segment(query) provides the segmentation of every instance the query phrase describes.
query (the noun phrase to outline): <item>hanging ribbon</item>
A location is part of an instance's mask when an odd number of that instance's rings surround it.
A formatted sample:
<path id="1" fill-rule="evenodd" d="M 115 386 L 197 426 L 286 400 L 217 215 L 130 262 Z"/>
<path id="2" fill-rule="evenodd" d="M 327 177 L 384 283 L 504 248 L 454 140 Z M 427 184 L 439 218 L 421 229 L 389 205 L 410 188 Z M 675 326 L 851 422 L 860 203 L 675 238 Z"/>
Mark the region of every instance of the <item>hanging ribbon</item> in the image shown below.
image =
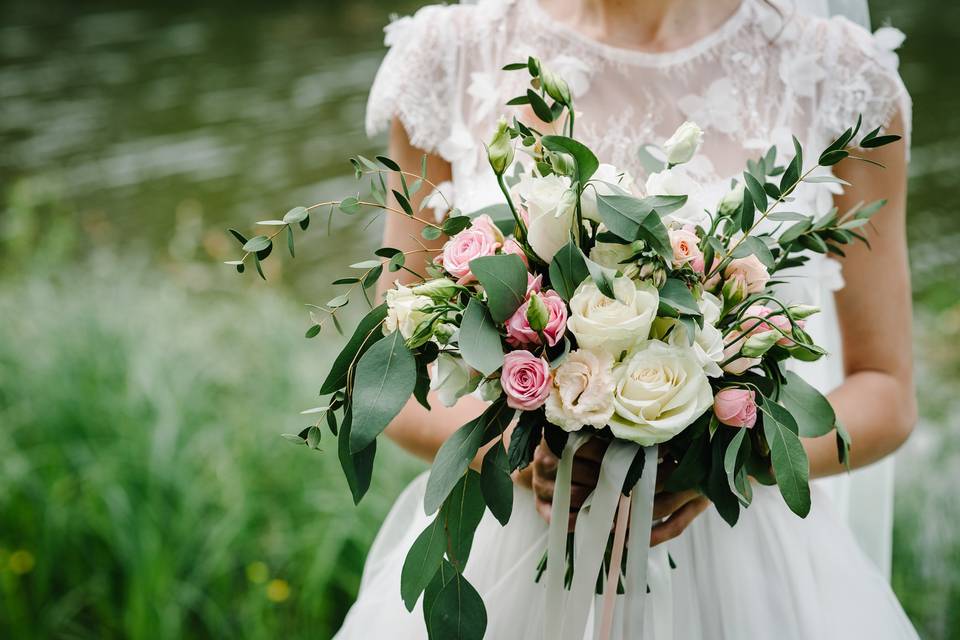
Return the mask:
<path id="1" fill-rule="evenodd" d="M 596 487 L 581 509 L 576 521 L 573 580 L 569 591 L 563 587 L 566 570 L 566 544 L 573 462 L 576 452 L 589 438 L 575 433 L 569 439 L 558 467 L 548 535 L 545 640 L 584 640 L 595 588 L 628 469 L 638 450 L 638 445 L 622 441 L 613 441 L 604 454 Z M 648 535 L 636 535 L 628 551 L 624 604 L 621 629 L 617 629 L 617 636 L 634 639 L 642 635 L 647 579 Z M 644 471 L 632 493 L 629 526 L 633 532 L 649 532 L 652 524 L 652 513 L 657 461 L 657 447 L 646 447 Z M 616 598 L 616 580 L 611 590 L 608 585 L 604 595 L 604 603 L 596 613 L 613 606 L 606 601 Z M 626 531 L 614 539 L 620 545 L 615 554 L 622 554 Z M 594 628 L 602 633 L 603 621 L 597 620 Z M 619 573 L 619 561 L 610 569 Z M 628 509 L 622 509 L 621 518 L 626 519 Z"/>

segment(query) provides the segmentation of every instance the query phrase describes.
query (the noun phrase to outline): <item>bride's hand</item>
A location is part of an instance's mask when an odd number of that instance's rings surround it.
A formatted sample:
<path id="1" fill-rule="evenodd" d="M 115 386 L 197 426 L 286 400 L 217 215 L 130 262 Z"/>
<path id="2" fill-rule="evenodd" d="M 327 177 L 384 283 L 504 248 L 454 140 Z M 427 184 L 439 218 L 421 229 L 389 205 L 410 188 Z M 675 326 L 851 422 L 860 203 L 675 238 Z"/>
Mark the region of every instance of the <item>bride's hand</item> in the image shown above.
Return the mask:
<path id="1" fill-rule="evenodd" d="M 651 530 L 650 545 L 655 546 L 679 536 L 690 524 L 697 517 L 710 505 L 710 501 L 697 490 L 687 490 L 679 492 L 667 492 L 662 490 L 667 477 L 677 465 L 668 456 L 658 466 L 656 492 L 654 499 L 653 514 L 654 525 Z"/>
<path id="2" fill-rule="evenodd" d="M 679 536 L 695 518 L 709 506 L 709 500 L 697 491 L 692 490 L 673 493 L 662 491 L 663 482 L 676 465 L 663 461 L 658 467 L 657 488 L 653 510 L 653 520 L 664 520 L 654 525 L 651 531 L 650 544 L 654 546 Z M 602 457 L 608 443 L 598 440 L 592 440 L 579 450 L 574 459 L 568 529 L 572 531 L 578 511 L 586 498 L 596 485 Z M 531 487 L 534 493 L 537 511 L 549 524 L 550 520 L 558 459 L 550 450 L 544 441 L 537 447 L 531 467 Z"/>
<path id="3" fill-rule="evenodd" d="M 573 530 L 577 514 L 586 498 L 596 485 L 599 474 L 601 460 L 608 444 L 605 440 L 592 439 L 578 450 L 573 461 L 571 494 L 568 530 Z M 535 452 L 531 466 L 532 470 L 531 487 L 534 494 L 538 513 L 549 523 L 551 518 L 552 502 L 559 459 L 550 450 L 545 441 L 541 441 Z"/>

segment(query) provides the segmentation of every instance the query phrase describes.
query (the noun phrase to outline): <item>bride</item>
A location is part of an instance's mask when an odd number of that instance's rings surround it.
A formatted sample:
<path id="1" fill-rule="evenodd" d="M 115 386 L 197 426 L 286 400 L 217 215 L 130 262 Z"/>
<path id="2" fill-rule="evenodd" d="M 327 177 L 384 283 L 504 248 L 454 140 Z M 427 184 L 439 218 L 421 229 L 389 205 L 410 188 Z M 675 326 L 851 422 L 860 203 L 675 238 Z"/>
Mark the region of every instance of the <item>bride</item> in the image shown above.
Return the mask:
<path id="1" fill-rule="evenodd" d="M 482 146 L 524 79 L 498 70 L 505 64 L 535 56 L 569 82 L 577 107 L 578 136 L 605 162 L 629 171 L 638 185 L 656 179 L 658 193 L 693 189 L 692 206 L 709 207 L 719 201 L 745 162 L 777 144 L 780 158 L 792 156 L 791 133 L 812 149 L 821 149 L 863 114 L 865 131 L 880 126 L 909 140 L 910 101 L 896 70 L 900 33 L 888 28 L 875 36 L 843 17 L 821 18 L 792 4 L 762 0 L 485 0 L 475 5 L 430 6 L 387 27 L 390 50 L 376 78 L 368 103 L 367 126 L 371 134 L 390 121 L 390 156 L 415 171 L 426 152 L 428 173 L 458 209 L 469 212 L 497 202 L 500 196 Z M 673 562 L 647 600 L 645 639 L 750 638 L 916 638 L 885 577 L 889 555 L 889 461 L 879 462 L 906 440 L 916 419 L 910 352 L 911 301 L 905 241 L 906 147 L 899 144 L 864 153 L 887 169 L 850 161 L 838 175 L 856 186 L 841 191 L 828 184 L 806 184 L 796 193 L 799 210 L 846 209 L 861 201 L 889 200 L 868 233 L 872 249 L 856 244 L 840 261 L 813 255 L 803 279 L 782 285 L 784 298 L 822 307 L 806 328 L 832 355 L 797 371 L 826 393 L 853 440 L 852 465 L 871 468 L 847 474 L 838 463 L 833 435 L 805 441 L 813 484 L 813 509 L 805 520 L 791 514 L 773 487 L 756 486 L 754 502 L 731 530 L 702 495 L 657 493 L 651 542 Z M 532 465 L 516 475 L 513 516 L 505 528 L 487 514 L 477 531 L 465 575 L 482 595 L 488 610 L 487 639 L 540 638 L 546 616 L 542 587 L 533 581 L 545 544 L 556 460 L 542 444 Z M 371 549 L 358 598 L 336 638 L 426 638 L 421 610 L 407 613 L 399 596 L 400 572 L 407 550 L 428 522 L 422 504 L 426 475 L 415 480 L 399 498 Z M 436 401 L 430 413 L 411 401 L 387 431 L 404 448 L 430 461 L 445 438 L 484 409 L 481 400 L 468 397 L 446 410 Z M 643 166 L 645 144 L 659 144 L 684 120 L 695 121 L 707 134 L 699 159 L 650 179 Z M 574 511 L 596 482 L 599 451 L 581 450 L 575 464 Z M 385 230 L 387 246 L 411 249 L 418 230 L 393 216 Z"/>

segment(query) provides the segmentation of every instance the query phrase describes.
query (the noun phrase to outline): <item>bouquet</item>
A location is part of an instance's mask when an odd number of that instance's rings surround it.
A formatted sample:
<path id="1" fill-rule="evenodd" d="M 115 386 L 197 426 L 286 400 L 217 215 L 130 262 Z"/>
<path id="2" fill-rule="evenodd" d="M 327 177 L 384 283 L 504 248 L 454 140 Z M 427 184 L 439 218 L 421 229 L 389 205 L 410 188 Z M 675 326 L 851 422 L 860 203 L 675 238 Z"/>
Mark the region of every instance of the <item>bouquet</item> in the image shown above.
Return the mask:
<path id="1" fill-rule="evenodd" d="M 775 148 L 748 164 L 740 179 L 699 224 L 686 223 L 687 194 L 637 193 L 629 176 L 603 163 L 574 136 L 575 114 L 567 83 L 533 58 L 503 69 L 530 74 L 529 88 L 507 104 L 527 106 L 539 123 L 501 120 L 487 147 L 488 161 L 503 194 L 503 204 L 466 214 L 450 206 L 443 222 L 427 219 L 411 206 L 412 195 L 425 186 L 444 198 L 426 176 L 426 157 L 418 173 L 405 171 L 389 157 L 351 159 L 357 178 L 368 184 L 370 193 L 293 209 L 281 219 L 261 222 L 278 230 L 248 239 L 232 229 L 245 254 L 231 263 L 242 273 L 250 261 L 260 274 L 278 233 L 284 233 L 292 257 L 296 227 L 305 232 L 318 209 L 353 216 L 372 209 L 420 221 L 424 239 L 450 238 L 420 275 L 404 265 L 409 254 L 433 252 L 380 247 L 372 259 L 351 265 L 356 274 L 333 282 L 348 289 L 316 310 L 306 337 L 316 336 L 329 319 L 340 330 L 337 314 L 359 289 L 372 308 L 354 329 L 319 390 L 329 402 L 309 411 L 318 421 L 287 439 L 317 449 L 325 425 L 337 439 L 338 455 L 355 501 L 366 494 L 374 468 L 377 438 L 411 397 L 429 410 L 429 390 L 446 405 L 475 392 L 490 402 L 483 414 L 459 428 L 438 450 L 426 487 L 424 507 L 433 520 L 414 542 L 403 567 L 399 595 L 411 612 L 420 598 L 430 638 L 482 638 L 487 621 L 482 598 L 463 575 L 476 527 L 487 508 L 503 525 L 510 519 L 514 494 L 511 473 L 528 465 L 542 438 L 560 458 L 545 564 L 547 597 L 556 604 L 545 637 L 582 638 L 594 589 L 606 592 L 602 634 L 609 633 L 613 592 L 621 591 L 634 600 L 623 616 L 626 628 L 641 629 L 648 539 L 637 534 L 625 550 L 627 522 L 634 532 L 649 531 L 658 452 L 679 461 L 665 486 L 670 491 L 699 488 L 731 526 L 752 500 L 751 481 L 777 485 L 788 507 L 801 518 L 809 512 L 808 462 L 800 438 L 836 432 L 839 459 L 846 462 L 850 440 L 825 397 L 786 367 L 792 361 L 814 361 L 825 354 L 804 329 L 805 320 L 819 310 L 777 297 L 776 278 L 814 253 L 843 255 L 843 246 L 864 238 L 860 231 L 884 202 L 816 215 L 783 209 L 802 182 L 843 181 L 813 171 L 857 156 L 856 148 L 879 147 L 899 139 L 875 129 L 859 138 L 859 121 L 821 152 L 809 169 L 796 138 L 792 158 L 780 165 Z M 590 437 L 609 440 L 596 490 L 579 514 L 571 545 L 567 532 L 572 456 Z M 688 121 L 661 146 L 662 170 L 691 161 L 702 143 L 702 130 Z M 415 284 L 397 284 L 376 307 L 366 294 L 385 272 L 413 272 Z M 401 188 L 389 190 L 385 176 L 393 173 Z M 470 465 L 486 446 L 479 472 Z"/>

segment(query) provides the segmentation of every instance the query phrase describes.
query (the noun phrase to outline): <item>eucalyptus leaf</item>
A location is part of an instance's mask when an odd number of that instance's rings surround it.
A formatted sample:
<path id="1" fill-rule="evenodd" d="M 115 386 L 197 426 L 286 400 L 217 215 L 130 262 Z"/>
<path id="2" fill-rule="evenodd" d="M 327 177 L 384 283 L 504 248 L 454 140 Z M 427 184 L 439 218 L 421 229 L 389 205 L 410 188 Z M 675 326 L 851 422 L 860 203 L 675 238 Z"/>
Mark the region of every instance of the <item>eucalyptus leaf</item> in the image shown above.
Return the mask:
<path id="1" fill-rule="evenodd" d="M 763 421 L 764 433 L 771 452 L 771 460 L 779 489 L 788 507 L 800 517 L 805 517 L 809 512 L 811 504 L 809 484 L 809 463 L 804 449 L 797 434 L 798 427 L 791 414 L 780 405 L 766 397 L 762 397 L 760 408 L 764 415 Z"/>
<path id="2" fill-rule="evenodd" d="M 350 450 L 352 412 L 350 407 L 345 412 L 338 436 L 338 457 L 353 498 L 354 504 L 358 504 L 369 488 L 371 482 L 376 451 L 376 441 L 371 442 L 368 446 L 361 451 L 353 453 Z"/>
<path id="3" fill-rule="evenodd" d="M 364 449 L 379 435 L 399 412 L 410 398 L 415 388 L 417 376 L 415 359 L 398 330 L 374 345 L 362 356 L 357 364 L 353 389 L 353 401 L 354 411 L 350 444 L 351 452 L 355 453 Z"/>
<path id="4" fill-rule="evenodd" d="M 464 313 L 459 334 L 459 348 L 464 361 L 473 368 L 488 376 L 492 374 L 502 366 L 504 357 L 500 334 L 486 305 L 476 298 L 471 298 Z"/>
<path id="5" fill-rule="evenodd" d="M 526 299 L 527 279 L 527 269 L 521 257 L 512 253 L 476 258 L 469 262 L 471 271 L 483 287 L 487 297 L 487 306 L 493 320 L 497 322 L 505 322 Z"/>
<path id="6" fill-rule="evenodd" d="M 802 437 L 816 437 L 824 435 L 834 429 L 836 422 L 835 412 L 827 399 L 801 377 L 792 371 L 786 371 L 786 383 L 781 386 L 779 399 L 788 412 L 792 415 L 798 427 L 798 434 Z"/>
<path id="7" fill-rule="evenodd" d="M 459 573 L 454 573 L 453 578 L 441 588 L 432 605 L 428 625 L 431 640 L 482 640 L 486 631 L 487 615 L 482 598 L 471 584 Z"/>
<path id="8" fill-rule="evenodd" d="M 587 181 L 591 178 L 599 166 L 599 162 L 593 152 L 583 144 L 571 138 L 555 135 L 546 135 L 541 138 L 541 142 L 545 148 L 551 151 L 566 153 L 572 156 L 576 163 L 576 172 L 574 176 L 574 181 L 586 186 Z"/>
<path id="9" fill-rule="evenodd" d="M 549 266 L 549 271 L 551 286 L 565 301 L 569 301 L 577 288 L 589 275 L 586 263 L 580 250 L 575 243 L 571 241 L 556 253 Z"/>
<path id="10" fill-rule="evenodd" d="M 510 476 L 511 470 L 505 447 L 501 441 L 494 444 L 485 455 L 481 467 L 480 485 L 482 490 L 484 500 L 494 516 L 504 527 L 508 522 L 512 513 L 513 503 L 513 482 Z"/>
<path id="11" fill-rule="evenodd" d="M 408 611 L 412 612 L 420 596 L 429 584 L 439 569 L 447 547 L 447 536 L 443 524 L 442 514 L 438 514 L 416 539 L 406 555 L 401 572 L 401 596 Z"/>
<path id="12" fill-rule="evenodd" d="M 485 496 L 481 487 L 481 475 L 475 471 L 468 468 L 444 502 L 441 512 L 447 533 L 447 557 L 452 565 L 459 571 L 464 571 L 472 545 L 475 532 L 486 509 Z"/>
<path id="13" fill-rule="evenodd" d="M 432 465 L 425 490 L 424 503 L 425 512 L 429 515 L 437 511 L 461 478 L 481 446 L 503 431 L 513 417 L 515 411 L 507 407 L 505 400 L 501 398 L 493 403 L 478 417 L 462 426 L 449 437 L 439 449 Z"/>

